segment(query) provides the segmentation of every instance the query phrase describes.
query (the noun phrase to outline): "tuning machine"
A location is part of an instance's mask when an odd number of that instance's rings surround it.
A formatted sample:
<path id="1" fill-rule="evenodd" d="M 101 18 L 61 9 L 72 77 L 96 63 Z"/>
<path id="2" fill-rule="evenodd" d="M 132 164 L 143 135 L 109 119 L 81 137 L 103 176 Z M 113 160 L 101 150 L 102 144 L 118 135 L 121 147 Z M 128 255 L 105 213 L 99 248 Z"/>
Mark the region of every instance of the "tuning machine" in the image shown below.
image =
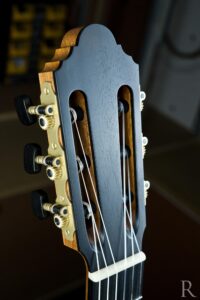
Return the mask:
<path id="1" fill-rule="evenodd" d="M 48 156 L 42 156 L 42 153 L 41 148 L 38 144 L 33 143 L 25 145 L 24 150 L 24 167 L 27 173 L 32 174 L 40 173 L 42 165 L 47 166 L 46 171 L 47 175 L 50 180 L 55 180 L 61 177 L 61 158 L 59 157 L 55 157 L 47 155 Z"/>
<path id="2" fill-rule="evenodd" d="M 142 136 L 142 147 L 143 159 L 146 153 L 146 147 L 148 144 L 148 138 L 146 136 Z"/>
<path id="3" fill-rule="evenodd" d="M 148 191 L 150 187 L 150 182 L 146 180 L 145 182 L 144 180 L 144 196 L 145 206 L 146 204 L 146 200 L 148 196 Z"/>
<path id="4" fill-rule="evenodd" d="M 23 125 L 31 125 L 37 122 L 36 121 L 38 116 L 38 122 L 40 127 L 44 130 L 46 130 L 54 126 L 54 118 L 53 113 L 54 115 L 54 110 L 53 105 L 49 104 L 50 105 L 40 105 L 34 106 L 30 97 L 26 95 L 21 95 L 17 97 L 16 96 L 15 102 L 16 110 L 19 118 Z"/>
<path id="5" fill-rule="evenodd" d="M 146 98 L 146 93 L 144 91 L 140 91 L 140 110 L 142 111 L 144 107 L 144 103 L 143 102 Z"/>
<path id="6" fill-rule="evenodd" d="M 53 204 L 48 201 L 48 196 L 46 192 L 42 190 L 36 190 L 31 193 L 31 198 L 33 213 L 34 211 L 35 216 L 41 220 L 47 219 L 50 215 L 53 215 L 54 224 L 59 228 L 63 227 L 67 221 L 68 213 L 67 206 L 65 206 L 58 204 Z"/>
<path id="7" fill-rule="evenodd" d="M 47 176 L 50 180 L 54 180 L 56 195 L 56 203 L 54 204 L 49 203 L 47 195 L 44 191 L 39 190 L 32 193 L 32 204 L 33 210 L 36 216 L 41 219 L 44 219 L 53 213 L 53 219 L 56 226 L 62 229 L 62 233 L 65 241 L 73 241 L 74 237 L 75 227 L 73 216 L 72 207 L 66 187 L 66 183 L 68 179 L 66 164 L 64 153 L 60 140 L 60 122 L 57 97 L 52 87 L 52 83 L 46 81 L 41 84 L 40 105 L 35 106 L 29 96 L 25 95 L 18 96 L 15 100 L 16 111 L 21 122 L 25 125 L 32 125 L 38 121 L 40 128 L 47 131 L 47 134 L 49 146 L 47 155 L 43 155 L 41 148 L 38 144 L 33 143 L 25 145 L 24 150 L 24 169 L 30 174 L 35 174 L 41 171 L 42 166 L 45 166 Z"/>

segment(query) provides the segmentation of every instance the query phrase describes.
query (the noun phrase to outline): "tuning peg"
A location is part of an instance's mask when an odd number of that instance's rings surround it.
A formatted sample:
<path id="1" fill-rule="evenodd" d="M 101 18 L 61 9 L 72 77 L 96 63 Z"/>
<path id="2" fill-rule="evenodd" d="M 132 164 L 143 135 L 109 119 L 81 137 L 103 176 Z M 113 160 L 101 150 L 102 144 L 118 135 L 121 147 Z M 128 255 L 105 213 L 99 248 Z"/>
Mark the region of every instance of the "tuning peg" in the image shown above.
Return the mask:
<path id="1" fill-rule="evenodd" d="M 37 217 L 42 220 L 45 219 L 51 215 L 49 214 L 54 214 L 54 221 L 55 225 L 59 228 L 62 228 L 65 224 L 67 220 L 68 211 L 66 206 L 61 205 L 56 203 L 53 204 L 48 202 L 48 196 L 46 192 L 42 190 L 36 190 L 31 193 L 32 207 L 33 211 L 36 216 Z"/>
<path id="2" fill-rule="evenodd" d="M 47 170 L 46 171 L 49 178 L 49 179 L 54 180 L 60 177 L 61 173 L 61 168 L 60 170 L 61 164 L 61 158 L 47 155 L 48 156 L 42 156 L 41 153 L 41 148 L 38 144 L 33 143 L 25 145 L 24 150 L 24 167 L 26 171 L 27 172 L 31 174 L 39 173 L 41 170 L 42 165 L 47 166 Z"/>
<path id="3" fill-rule="evenodd" d="M 41 164 L 39 164 L 36 162 L 36 158 L 39 156 L 41 156 L 41 148 L 38 144 L 32 143 L 30 144 L 25 145 L 24 150 L 24 168 L 27 173 L 31 174 L 35 174 L 40 172 L 41 170 Z"/>
<path id="4" fill-rule="evenodd" d="M 17 113 L 19 118 L 22 123 L 23 124 L 28 126 L 34 124 L 37 120 L 36 116 L 34 114 L 30 114 L 29 109 L 33 105 L 30 97 L 26 95 L 21 95 L 15 98 L 15 105 Z"/>
<path id="5" fill-rule="evenodd" d="M 148 196 L 148 191 L 150 188 L 150 182 L 148 181 L 144 181 L 144 196 L 145 206 L 146 204 L 146 200 Z"/>
<path id="6" fill-rule="evenodd" d="M 148 138 L 146 136 L 142 136 L 142 145 L 143 159 L 146 153 L 146 147 L 148 144 Z"/>
<path id="7" fill-rule="evenodd" d="M 53 105 L 45 105 L 47 106 L 42 105 L 34 106 L 30 97 L 25 95 L 21 95 L 21 96 L 16 97 L 15 102 L 16 110 L 19 118 L 21 122 L 25 125 L 30 125 L 34 124 L 37 120 L 37 116 L 39 116 L 39 124 L 42 129 L 46 130 L 49 128 L 54 126 L 54 116 L 53 118 L 54 109 Z"/>
<path id="8" fill-rule="evenodd" d="M 31 193 L 32 208 L 35 215 L 41 220 L 48 218 L 50 216 L 50 212 L 46 210 L 45 210 L 43 206 L 48 202 L 48 196 L 46 192 L 42 190 L 36 190 Z"/>
<path id="9" fill-rule="evenodd" d="M 142 111 L 144 107 L 144 105 L 143 101 L 146 99 L 146 95 L 144 91 L 140 91 L 140 110 Z"/>

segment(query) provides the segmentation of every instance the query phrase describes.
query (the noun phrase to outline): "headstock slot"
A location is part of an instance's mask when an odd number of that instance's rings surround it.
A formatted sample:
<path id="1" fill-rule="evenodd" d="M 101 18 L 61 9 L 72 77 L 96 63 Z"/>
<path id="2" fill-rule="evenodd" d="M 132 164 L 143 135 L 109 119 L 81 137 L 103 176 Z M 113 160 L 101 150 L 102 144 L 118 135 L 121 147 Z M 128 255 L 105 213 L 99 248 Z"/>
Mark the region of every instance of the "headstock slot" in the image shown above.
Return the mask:
<path id="1" fill-rule="evenodd" d="M 92 145 L 90 131 L 88 120 L 88 114 L 86 97 L 84 93 L 80 90 L 76 90 L 70 95 L 69 102 L 69 107 L 71 114 L 73 133 L 76 155 L 80 159 L 83 164 L 84 170 L 83 168 L 82 175 L 79 170 L 79 179 L 84 209 L 87 213 L 87 204 L 91 204 L 93 211 L 95 220 L 97 225 L 98 231 L 100 231 L 100 218 L 99 213 L 97 208 L 96 199 L 94 193 L 94 189 L 97 190 L 96 179 L 95 175 L 93 154 L 92 149 Z M 88 220 L 87 216 L 85 219 L 87 231 L 89 239 L 92 244 L 94 243 L 94 239 L 92 225 L 91 216 Z M 84 177 L 85 185 L 84 185 L 82 176 Z M 88 203 L 88 195 L 91 203 Z M 80 135 L 77 134 L 77 128 Z M 82 143 L 82 148 L 80 142 L 80 138 Z M 76 125 L 74 119 L 74 118 L 76 118 Z M 87 193 L 85 192 L 87 187 Z M 91 176 L 89 176 L 89 171 L 90 173 Z M 82 152 L 84 148 L 84 153 Z M 86 157 L 87 163 L 85 160 Z"/>
<path id="2" fill-rule="evenodd" d="M 134 150 L 133 127 L 133 110 L 132 112 L 133 104 L 133 95 L 130 87 L 125 85 L 120 87 L 118 91 L 118 102 L 122 103 L 125 111 L 124 112 L 125 142 L 125 146 L 128 150 L 128 158 L 126 158 L 125 171 L 126 186 L 125 188 L 127 200 L 126 198 L 127 209 L 132 220 L 132 224 L 134 225 L 136 221 L 137 213 L 137 201 L 135 185 L 136 185 L 135 180 L 135 155 Z M 123 119 L 122 112 L 119 111 L 119 132 L 121 148 L 121 152 L 123 152 L 122 146 L 123 144 L 123 134 L 122 130 L 123 126 Z M 121 156 L 121 164 L 122 186 L 122 192 L 123 190 L 123 159 Z M 127 178 L 128 176 L 128 172 L 127 167 L 129 167 L 130 181 L 130 194 L 128 188 L 128 182 Z M 131 229 L 130 228 L 130 221 L 127 217 L 127 228 Z M 131 199 L 131 202 L 128 201 L 129 195 Z M 131 214 L 130 211 L 130 205 L 131 207 Z"/>

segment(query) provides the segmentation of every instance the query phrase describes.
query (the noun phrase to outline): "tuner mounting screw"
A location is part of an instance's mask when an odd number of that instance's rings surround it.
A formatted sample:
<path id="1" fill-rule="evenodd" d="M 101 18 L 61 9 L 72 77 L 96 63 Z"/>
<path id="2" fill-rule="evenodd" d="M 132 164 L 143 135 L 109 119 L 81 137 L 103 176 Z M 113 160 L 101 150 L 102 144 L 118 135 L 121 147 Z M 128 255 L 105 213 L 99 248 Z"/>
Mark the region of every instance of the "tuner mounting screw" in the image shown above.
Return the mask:
<path id="1" fill-rule="evenodd" d="M 45 96 L 46 95 L 48 95 L 50 91 L 49 90 L 46 86 L 44 89 Z"/>
<path id="2" fill-rule="evenodd" d="M 51 166 L 49 166 L 48 168 L 47 166 L 46 173 L 49 179 L 53 181 L 53 180 L 57 180 L 57 179 L 61 178 L 62 174 L 62 172 L 60 168 L 55 168 Z"/>
<path id="3" fill-rule="evenodd" d="M 39 126 L 42 128 L 40 129 L 46 130 L 50 128 L 54 127 L 55 123 L 54 117 L 52 116 L 48 116 L 42 115 L 38 118 Z"/>

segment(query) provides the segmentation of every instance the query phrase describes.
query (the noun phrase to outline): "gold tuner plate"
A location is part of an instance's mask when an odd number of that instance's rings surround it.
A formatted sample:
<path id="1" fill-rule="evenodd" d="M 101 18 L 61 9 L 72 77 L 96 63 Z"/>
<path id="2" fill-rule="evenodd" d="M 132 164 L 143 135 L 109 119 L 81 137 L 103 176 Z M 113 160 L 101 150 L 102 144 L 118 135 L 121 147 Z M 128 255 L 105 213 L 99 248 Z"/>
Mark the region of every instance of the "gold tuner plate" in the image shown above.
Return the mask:
<path id="1" fill-rule="evenodd" d="M 54 181 L 56 193 L 56 203 L 67 207 L 67 216 L 62 216 L 62 223 L 63 225 L 61 229 L 63 235 L 63 239 L 69 241 L 73 241 L 74 239 L 75 227 L 72 206 L 72 204 L 70 200 L 70 196 L 67 191 L 67 183 L 68 177 L 66 164 L 64 152 L 60 143 L 59 135 L 60 125 L 60 120 L 58 111 L 57 100 L 56 96 L 53 90 L 50 82 L 44 82 L 41 86 L 41 95 L 40 97 L 41 101 L 41 105 L 45 106 L 49 106 L 53 107 L 53 114 L 54 126 L 47 126 L 46 130 L 49 144 L 48 155 L 54 157 L 59 158 L 60 162 L 59 169 L 59 174 L 56 173 L 56 168 L 50 167 L 57 175 L 56 180 Z"/>

